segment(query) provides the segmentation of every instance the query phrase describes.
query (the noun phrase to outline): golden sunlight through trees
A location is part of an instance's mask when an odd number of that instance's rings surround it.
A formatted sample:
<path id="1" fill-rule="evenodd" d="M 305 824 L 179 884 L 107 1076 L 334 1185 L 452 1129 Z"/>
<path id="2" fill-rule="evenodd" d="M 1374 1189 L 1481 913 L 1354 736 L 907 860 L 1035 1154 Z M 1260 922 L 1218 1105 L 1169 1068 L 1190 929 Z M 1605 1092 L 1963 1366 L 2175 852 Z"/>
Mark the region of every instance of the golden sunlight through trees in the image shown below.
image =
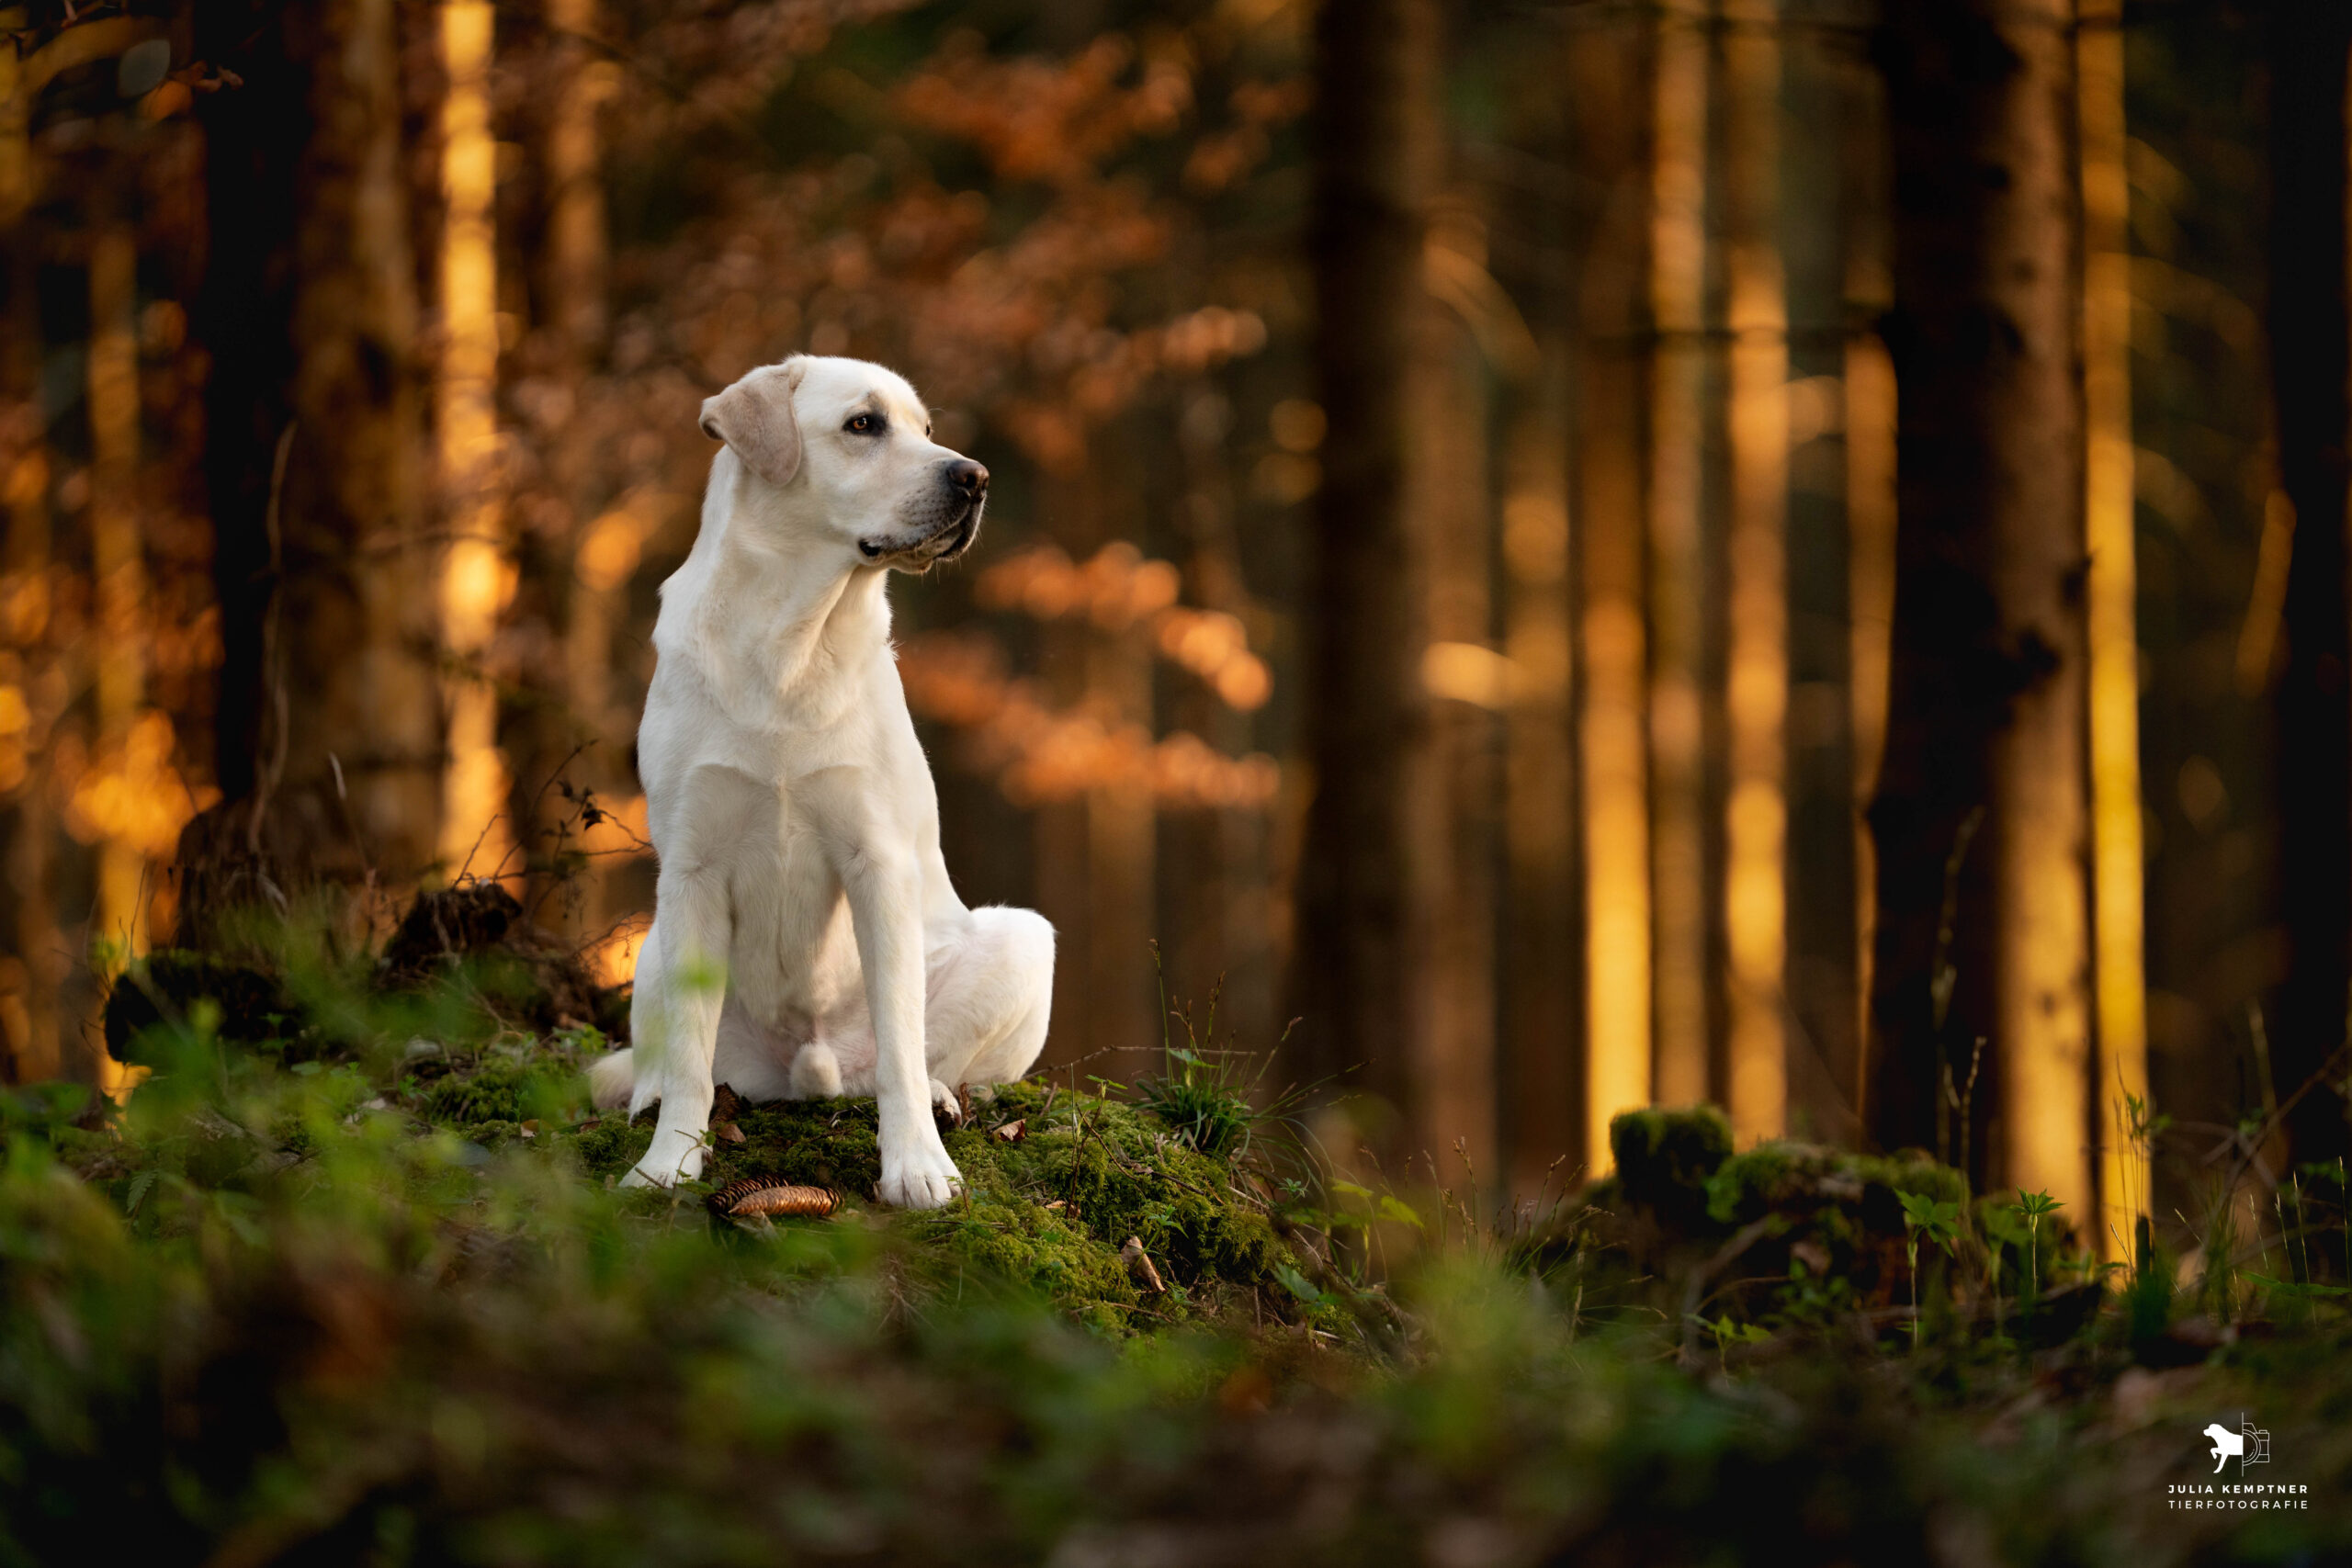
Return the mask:
<path id="1" fill-rule="evenodd" d="M 448 82 L 441 107 L 443 224 L 439 266 L 441 333 L 435 423 L 447 534 L 437 583 L 447 719 L 440 854 L 445 874 L 498 875 L 511 870 L 514 843 L 507 760 L 499 744 L 499 689 L 491 660 L 493 634 L 514 594 L 515 579 L 499 484 L 497 259 L 493 219 L 497 146 L 489 123 L 493 10 L 488 0 L 444 0 L 439 12 L 441 57 Z"/>
<path id="2" fill-rule="evenodd" d="M 1789 701 L 1787 494 L 1789 428 L 1788 316 L 1779 244 L 1781 52 L 1770 0 L 1734 0 L 1722 46 L 1725 86 L 1730 373 L 1729 649 L 1725 686 L 1730 778 L 1725 826 L 1724 924 L 1729 964 L 1726 1098 L 1736 1136 L 1742 1142 L 1781 1136 L 1786 1130 L 1788 1093 L 1784 984 L 1787 952 L 1787 807 L 1785 727 Z"/>
<path id="3" fill-rule="evenodd" d="M 2092 1097 L 2101 1160 L 2099 1246 L 2109 1260 L 2126 1260 L 2123 1239 L 2151 1201 L 2145 1149 L 2132 1146 L 2121 1100 L 2148 1095 L 2139 721 L 2140 651 L 2136 627 L 2134 463 L 2131 402 L 2131 272 L 2121 0 L 2083 0 L 2077 32 L 2085 276 L 2083 318 L 2089 706 L 2098 1064 Z"/>
<path id="4" fill-rule="evenodd" d="M 1844 355 L 1849 625 L 1849 642 L 1853 801 L 1868 803 L 1876 789 L 1885 743 L 1892 623 L 1894 606 L 1896 502 L 1896 391 L 1894 369 L 1883 341 L 1873 331 L 1849 337 Z M 1876 874 L 1874 843 L 1865 813 L 1856 809 L 1852 827 L 1856 848 L 1856 1000 L 1859 1046 L 1851 1091 L 1857 1117 L 1869 1126 L 1871 1036 L 1871 1006 Z M 1878 287 L 1863 298 L 1884 299 L 1883 276 L 1868 279 Z M 1877 267 L 1863 262 L 1856 269 L 1875 273 Z"/>
<path id="5" fill-rule="evenodd" d="M 1581 1158 L 1596 1175 L 1610 1169 L 1609 1122 L 1618 1111 L 1650 1103 L 1652 1089 L 1652 940 L 1643 560 L 1645 523 L 1641 466 L 1643 356 L 1633 325 L 1645 304 L 1652 172 L 1640 154 L 1642 39 L 1596 31 L 1571 39 L 1577 133 L 1589 144 L 1610 191 L 1591 263 L 1578 282 L 1580 332 L 1597 345 L 1583 369 L 1583 407 L 1577 429 L 1578 526 L 1580 694 L 1577 730 L 1584 876 L 1585 1007 Z"/>
<path id="6" fill-rule="evenodd" d="M 1708 146 L 1711 47 L 1705 6 L 1693 0 L 1670 0 L 1657 11 L 1655 84 L 1651 123 L 1653 172 L 1650 302 L 1656 345 L 1651 369 L 1647 570 L 1649 773 L 1655 942 L 1656 1082 L 1657 1102 L 1679 1107 L 1705 1100 L 1710 1090 L 1710 975 L 1706 837 L 1704 431 L 1709 351 L 1706 305 Z"/>
<path id="7" fill-rule="evenodd" d="M 1998 551 L 1993 573 L 2007 637 L 2016 639 L 2035 682 L 2013 701 L 2009 727 L 1995 742 L 1992 807 L 1997 892 L 1995 1029 L 2000 1052 L 2008 1180 L 2030 1190 L 2047 1190 L 2080 1213 L 2094 1213 L 2091 1025 L 2086 744 L 2086 651 L 2080 605 L 2083 430 L 2075 360 L 2081 294 L 2078 274 L 2045 265 L 2047 258 L 2077 254 L 2075 81 L 2071 0 L 2043 0 L 2003 12 L 1999 30 L 2018 62 L 1996 130 L 2012 186 L 1996 203 L 1984 276 L 1987 293 L 2019 328 L 2023 347 L 1987 415 L 1996 434 L 2002 484 L 1993 526 Z"/>
<path id="8" fill-rule="evenodd" d="M 140 414 L 135 325 L 136 243 L 123 221 L 110 216 L 92 236 L 88 270 L 92 329 L 87 379 L 93 458 L 89 502 L 99 637 L 96 651 L 96 769 L 102 780 L 119 777 L 127 785 L 90 798 L 101 807 L 87 814 L 101 839 L 96 927 L 126 960 L 145 949 L 148 845 L 141 840 L 160 838 L 164 854 L 176 828 L 141 834 L 131 819 L 140 797 L 150 797 L 161 784 L 153 738 L 141 735 L 134 763 L 134 735 L 141 731 L 145 694 L 146 578 L 137 491 Z"/>

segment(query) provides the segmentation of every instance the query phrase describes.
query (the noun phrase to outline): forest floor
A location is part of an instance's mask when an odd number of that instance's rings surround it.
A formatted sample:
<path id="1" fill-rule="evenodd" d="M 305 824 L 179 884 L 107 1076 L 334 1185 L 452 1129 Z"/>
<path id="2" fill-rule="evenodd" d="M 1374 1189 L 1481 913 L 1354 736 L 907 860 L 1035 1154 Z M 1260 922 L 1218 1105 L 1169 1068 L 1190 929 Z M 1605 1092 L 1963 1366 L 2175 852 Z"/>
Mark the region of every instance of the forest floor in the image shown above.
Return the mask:
<path id="1" fill-rule="evenodd" d="M 1256 1077 L 1210 1048 L 1180 1046 L 1135 1085 L 1012 1085 L 945 1130 L 967 1196 L 931 1215 L 879 1210 L 871 1101 L 718 1107 L 707 1179 L 669 1192 L 617 1188 L 649 1129 L 588 1105 L 581 1075 L 616 1026 L 612 1003 L 482 889 L 423 903 L 380 951 L 287 928 L 204 954 L 152 954 L 123 979 L 107 1020 L 116 1052 L 153 1072 L 120 1108 L 54 1084 L 0 1093 L 0 1562 L 119 1557 L 167 1562 L 857 1562 L 1138 1564 L 1858 1562 L 2132 1563 L 2352 1561 L 2352 1337 L 2342 1191 L 2303 1174 L 2289 1235 L 2102 1270 L 2062 1215 L 1970 1194 L 1935 1161 L 1777 1144 L 1738 1153 L 1707 1111 L 1621 1117 L 1611 1180 L 1488 1214 L 1468 1195 L 1348 1180 L 1244 1091 Z M 750 1186 L 821 1188 L 830 1215 L 722 1213 Z"/>

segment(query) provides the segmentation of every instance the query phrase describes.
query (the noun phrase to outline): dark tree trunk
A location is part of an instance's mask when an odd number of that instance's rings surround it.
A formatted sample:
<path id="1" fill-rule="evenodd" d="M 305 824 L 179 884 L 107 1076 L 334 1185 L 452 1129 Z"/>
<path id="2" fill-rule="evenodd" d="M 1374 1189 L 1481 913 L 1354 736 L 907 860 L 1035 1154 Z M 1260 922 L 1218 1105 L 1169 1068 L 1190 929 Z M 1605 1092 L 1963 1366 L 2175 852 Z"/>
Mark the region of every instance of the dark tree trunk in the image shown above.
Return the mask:
<path id="1" fill-rule="evenodd" d="M 1899 520 L 1889 716 L 1883 765 L 1870 817 L 1878 856 L 1871 1134 L 1880 1145 L 1969 1146 L 1975 1175 L 2045 1187 L 2080 1211 L 2088 1201 L 2087 978 L 2079 270 L 2070 5 L 1967 2 L 1891 7 L 1880 45 L 1888 80 L 1894 186 L 1894 306 L 1885 330 L 1897 376 Z M 1977 1038 L 1989 1041 L 1971 1130 L 1937 1109 L 1945 1063 L 1964 1088 Z M 1937 1019 L 1939 957 L 1951 974 L 1949 1016 Z M 1947 904 L 1947 869 L 1963 842 L 1967 849 Z"/>
<path id="2" fill-rule="evenodd" d="M 2352 50 L 2352 10 L 2332 0 L 2282 0 L 2271 19 L 2269 320 L 2281 483 L 2297 517 L 2282 618 L 2286 653 L 2276 693 L 2280 899 L 2290 964 L 2269 1034 L 2277 1094 L 2291 1095 L 2346 1038 L 2348 932 L 2352 932 L 2352 720 L 2347 720 L 2346 541 L 2347 331 L 2346 98 L 2347 50 Z M 2289 1116 L 2294 1160 L 2334 1158 L 2346 1146 L 2344 1100 L 2321 1089 L 2305 1097 Z"/>
<path id="3" fill-rule="evenodd" d="M 1406 479 L 1414 322 L 1424 295 L 1421 268 L 1427 210 L 1439 175 L 1435 0 L 1366 0 L 1323 8 L 1318 41 L 1317 194 L 1312 253 L 1318 298 L 1317 371 L 1329 429 L 1317 510 L 1309 743 L 1316 786 L 1298 889 L 1295 982 L 1302 1072 L 1316 1077 L 1362 1065 L 1361 1085 L 1393 1098 L 1404 1085 L 1419 954 L 1411 951 L 1406 793 L 1413 752 L 1426 742 L 1409 564 Z"/>
<path id="4" fill-rule="evenodd" d="M 198 323 L 215 361 L 207 410 L 211 435 L 207 479 L 220 535 L 216 572 L 225 635 L 217 739 L 224 803 L 193 823 L 181 846 L 183 913 L 198 935 L 214 906 L 248 899 L 258 883 L 232 870 L 254 848 L 278 864 L 270 874 L 413 877 L 432 857 L 438 815 L 439 721 L 434 673 L 432 581 L 423 538 L 422 407 L 414 345 L 417 309 L 404 189 L 396 16 L 391 0 L 339 0 L 312 7 L 243 6 L 212 19 L 220 57 L 247 76 L 248 86 L 207 104 L 212 253 Z"/>
<path id="5" fill-rule="evenodd" d="M 306 74 L 285 56 L 282 37 L 259 3 L 207 7 L 199 13 L 198 55 L 238 70 L 246 85 L 202 99 L 207 153 L 207 271 L 194 323 L 212 367 L 206 387 L 206 477 L 216 536 L 214 574 L 220 612 L 222 652 L 216 717 L 216 771 L 224 800 L 238 801 L 254 791 L 266 746 L 275 739 L 274 720 L 265 718 L 272 687 L 265 673 L 264 632 L 275 583 L 268 511 L 277 449 L 288 424 L 296 164 L 309 130 Z"/>

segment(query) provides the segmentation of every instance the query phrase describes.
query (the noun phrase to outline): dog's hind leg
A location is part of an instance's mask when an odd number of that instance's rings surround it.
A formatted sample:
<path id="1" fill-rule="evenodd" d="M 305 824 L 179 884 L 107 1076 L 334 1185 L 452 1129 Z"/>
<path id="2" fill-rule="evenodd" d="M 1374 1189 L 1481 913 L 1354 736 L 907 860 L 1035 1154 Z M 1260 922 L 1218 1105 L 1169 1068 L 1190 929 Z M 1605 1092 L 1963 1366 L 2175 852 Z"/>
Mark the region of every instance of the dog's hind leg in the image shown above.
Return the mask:
<path id="1" fill-rule="evenodd" d="M 926 1044 L 933 1077 L 939 1085 L 980 1089 L 1019 1078 L 1035 1064 L 1046 1040 L 1052 995 L 1056 936 L 1049 923 L 1031 910 L 989 906 L 970 912 L 970 925 L 960 940 L 934 951 L 927 966 Z"/>

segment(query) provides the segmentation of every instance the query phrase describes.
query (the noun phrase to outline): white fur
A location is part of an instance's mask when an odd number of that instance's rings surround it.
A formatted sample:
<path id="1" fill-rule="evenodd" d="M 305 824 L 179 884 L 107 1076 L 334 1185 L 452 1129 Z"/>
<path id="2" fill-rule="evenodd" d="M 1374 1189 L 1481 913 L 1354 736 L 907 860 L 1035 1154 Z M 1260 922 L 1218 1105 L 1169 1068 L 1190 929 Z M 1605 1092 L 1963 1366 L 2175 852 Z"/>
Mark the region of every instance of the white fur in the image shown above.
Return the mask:
<path id="1" fill-rule="evenodd" d="M 969 545 L 980 505 L 947 481 L 960 457 L 929 440 L 929 416 L 907 382 L 880 366 L 805 356 L 757 370 L 705 404 L 705 428 L 729 443 L 715 459 L 697 539 L 686 562 L 663 586 L 654 640 L 659 659 L 639 735 L 639 764 L 659 864 L 656 919 L 637 960 L 632 1049 L 599 1061 L 590 1074 L 599 1105 L 662 1106 L 651 1146 L 628 1181 L 662 1184 L 699 1176 L 716 1082 L 753 1100 L 874 1093 L 879 1101 L 882 1201 L 918 1209 L 947 1203 L 960 1180 L 931 1115 L 959 1087 L 1017 1079 L 1043 1049 L 1050 1003 L 1054 932 L 1033 911 L 963 905 L 941 858 L 936 792 L 909 716 L 888 636 L 888 570 L 921 570 Z M 862 414 L 888 428 L 861 434 L 847 425 Z"/>

